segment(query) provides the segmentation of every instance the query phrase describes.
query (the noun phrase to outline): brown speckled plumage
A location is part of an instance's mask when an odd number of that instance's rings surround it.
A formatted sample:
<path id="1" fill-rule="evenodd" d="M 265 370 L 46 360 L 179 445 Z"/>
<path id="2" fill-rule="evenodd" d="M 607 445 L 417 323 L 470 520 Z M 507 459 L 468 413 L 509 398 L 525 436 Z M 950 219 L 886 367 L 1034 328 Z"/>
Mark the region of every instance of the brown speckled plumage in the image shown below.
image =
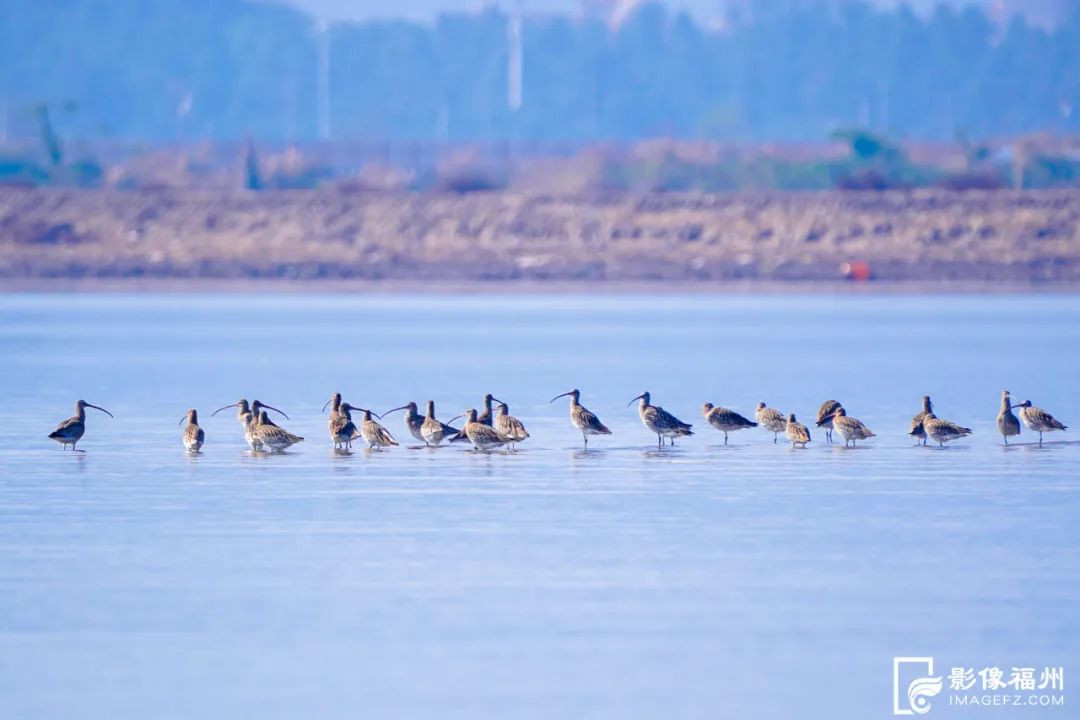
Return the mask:
<path id="1" fill-rule="evenodd" d="M 922 410 L 914 416 L 910 424 L 909 435 L 921 441 L 925 445 L 927 441 L 927 434 L 924 428 L 924 418 L 933 412 L 932 403 L 929 396 L 922 396 Z"/>
<path id="2" fill-rule="evenodd" d="M 198 424 L 198 417 L 196 409 L 189 409 L 181 421 L 187 420 L 187 424 L 183 432 L 182 441 L 186 449 L 190 452 L 199 452 L 205 440 L 205 434 L 203 430 Z"/>
<path id="3" fill-rule="evenodd" d="M 845 408 L 840 408 L 834 413 L 833 420 L 833 426 L 835 430 L 839 432 L 845 440 L 845 447 L 849 443 L 853 445 L 859 440 L 864 440 L 876 436 L 864 423 L 847 415 Z"/>
<path id="4" fill-rule="evenodd" d="M 786 430 L 786 418 L 781 412 L 775 409 L 767 407 L 765 402 L 759 402 L 756 408 L 755 415 L 755 420 L 765 429 L 774 433 L 774 443 L 778 442 L 778 434 Z"/>
<path id="5" fill-rule="evenodd" d="M 792 447 L 798 445 L 805 448 L 806 444 L 811 441 L 811 437 L 806 426 L 796 420 L 796 416 L 792 413 L 788 417 L 786 421 L 785 432 L 787 438 L 791 443 Z"/>
<path id="6" fill-rule="evenodd" d="M 611 431 L 602 423 L 596 415 L 580 404 L 580 392 L 577 388 L 559 395 L 552 399 L 549 404 L 562 397 L 570 396 L 570 418 L 573 425 L 582 433 L 585 446 L 587 448 L 589 435 L 612 435 Z"/>
<path id="7" fill-rule="evenodd" d="M 751 421 L 735 411 L 723 407 L 715 406 L 711 403 L 704 403 L 702 410 L 705 418 L 709 425 L 724 434 L 724 444 L 728 444 L 728 433 L 735 430 L 757 427 L 758 423 Z"/>
<path id="8" fill-rule="evenodd" d="M 937 417 L 933 412 L 928 412 L 922 419 L 921 424 L 927 437 L 938 442 L 941 447 L 947 442 L 961 438 L 972 433 L 971 429 Z"/>
<path id="9" fill-rule="evenodd" d="M 1068 427 L 1048 412 L 1040 408 L 1033 406 L 1030 400 L 1026 400 L 1016 406 L 1020 408 L 1020 417 L 1028 428 L 1039 433 L 1039 442 L 1041 447 L 1043 441 L 1043 433 L 1059 430 L 1064 431 Z"/>
<path id="10" fill-rule="evenodd" d="M 651 405 L 651 394 L 646 391 L 629 402 L 639 401 L 639 416 L 646 428 L 658 435 L 658 447 L 662 446 L 665 436 L 674 446 L 674 438 L 693 435 L 692 425 L 683 422 L 659 406 Z"/>

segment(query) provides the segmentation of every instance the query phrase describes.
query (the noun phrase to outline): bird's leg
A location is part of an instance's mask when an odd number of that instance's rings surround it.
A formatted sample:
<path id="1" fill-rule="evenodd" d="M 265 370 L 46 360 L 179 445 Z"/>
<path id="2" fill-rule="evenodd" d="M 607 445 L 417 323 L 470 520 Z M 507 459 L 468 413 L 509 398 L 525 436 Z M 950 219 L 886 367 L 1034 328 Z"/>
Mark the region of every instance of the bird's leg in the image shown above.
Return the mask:
<path id="1" fill-rule="evenodd" d="M 774 432 L 774 443 L 775 445 L 778 441 L 778 433 Z"/>
<path id="2" fill-rule="evenodd" d="M 658 434 L 658 450 L 662 448 L 663 443 L 663 439 L 662 435 Z"/>
<path id="3" fill-rule="evenodd" d="M 725 447 L 728 443 L 728 435 L 727 431 L 724 431 L 724 441 Z"/>
<path id="4" fill-rule="evenodd" d="M 1003 435 L 1003 437 L 1005 445 L 1008 445 L 1008 442 L 1007 435 Z"/>
<path id="5" fill-rule="evenodd" d="M 582 434 L 583 434 L 584 445 L 587 450 L 587 448 L 588 442 L 587 435 L 583 430 Z"/>

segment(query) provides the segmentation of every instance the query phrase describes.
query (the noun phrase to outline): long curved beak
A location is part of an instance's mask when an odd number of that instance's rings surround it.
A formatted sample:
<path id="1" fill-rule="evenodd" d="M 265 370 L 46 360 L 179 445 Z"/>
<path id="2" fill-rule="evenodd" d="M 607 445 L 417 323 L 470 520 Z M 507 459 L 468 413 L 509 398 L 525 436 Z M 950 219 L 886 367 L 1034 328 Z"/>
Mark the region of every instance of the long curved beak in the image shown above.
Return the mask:
<path id="1" fill-rule="evenodd" d="M 233 403 L 225 406 L 214 411 L 211 416 L 213 416 L 226 409 L 239 406 L 239 402 Z"/>
<path id="2" fill-rule="evenodd" d="M 554 402 L 557 399 L 568 396 L 572 395 L 572 392 L 566 392 L 564 393 L 559 395 L 553 398 L 552 399 L 549 403 L 550 404 Z"/>
<path id="3" fill-rule="evenodd" d="M 332 398 L 326 402 L 322 408 L 321 412 L 325 412 L 325 411 L 327 407 L 333 400 L 333 398 Z"/>
<path id="4" fill-rule="evenodd" d="M 387 411 L 383 413 L 383 416 L 387 415 L 391 413 L 399 410 L 403 410 L 408 408 L 408 406 L 402 406 Z"/>
<path id="5" fill-rule="evenodd" d="M 464 417 L 464 414 L 459 414 L 459 415 L 452 418 L 448 421 L 445 423 L 448 424 L 453 423 L 455 420 L 460 419 Z"/>
<path id="6" fill-rule="evenodd" d="M 628 404 L 627 407 L 631 405 L 635 402 L 642 399 L 645 395 L 639 395 L 631 400 Z"/>
<path id="7" fill-rule="evenodd" d="M 497 398 L 493 397 L 492 396 L 492 400 L 497 403 L 503 404 L 507 404 L 505 402 Z"/>
<path id="8" fill-rule="evenodd" d="M 268 409 L 273 410 L 278 413 L 282 415 L 285 419 L 289 419 L 289 416 L 282 411 L 272 406 L 270 406 L 264 403 L 261 403 L 261 406 Z"/>
<path id="9" fill-rule="evenodd" d="M 183 422 L 187 417 L 186 413 L 185 415 L 181 417 L 178 423 L 178 426 L 183 423 Z"/>
<path id="10" fill-rule="evenodd" d="M 375 417 L 382 420 L 382 415 L 368 409 L 360 408 L 353 408 L 361 412 L 371 413 Z"/>
<path id="11" fill-rule="evenodd" d="M 101 407 L 88 403 L 86 403 L 87 407 L 89 407 L 100 410 L 111 417 L 114 417 L 110 412 Z"/>

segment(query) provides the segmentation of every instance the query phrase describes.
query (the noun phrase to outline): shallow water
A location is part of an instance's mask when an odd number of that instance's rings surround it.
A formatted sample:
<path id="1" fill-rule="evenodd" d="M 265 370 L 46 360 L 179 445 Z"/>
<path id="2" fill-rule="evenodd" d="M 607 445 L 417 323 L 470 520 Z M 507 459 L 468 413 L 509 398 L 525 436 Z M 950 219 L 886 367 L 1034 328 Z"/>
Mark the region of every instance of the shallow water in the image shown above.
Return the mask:
<path id="1" fill-rule="evenodd" d="M 1004 386 L 1069 421 L 1079 418 L 1080 297 L 1072 296 L 370 296 L 0 295 L 0 375 L 5 418 L 0 435 L 0 717 L 665 717 L 860 718 L 889 716 L 894 655 L 933 655 L 942 674 L 952 665 L 1080 667 L 1078 438 L 1070 429 L 1039 449 L 1028 431 L 1009 449 L 993 433 L 999 393 Z M 511 455 L 413 449 L 399 414 L 385 419 L 404 447 L 373 453 L 333 454 L 319 409 L 334 389 L 352 403 L 379 410 L 433 398 L 444 420 L 493 391 L 526 423 L 533 436 Z M 856 450 L 827 444 L 819 431 L 805 452 L 778 445 L 761 429 L 733 433 L 729 447 L 701 420 L 699 405 L 706 400 L 750 414 L 758 399 L 810 421 L 821 401 L 834 396 L 879 435 Z M 279 423 L 309 439 L 282 456 L 252 457 L 233 414 L 209 412 L 242 396 L 267 401 L 291 414 Z M 973 426 L 975 435 L 944 449 L 914 447 L 904 433 L 923 393 L 932 395 L 941 416 Z M 627 401 L 647 388 L 661 405 L 695 425 L 696 436 L 659 452 Z M 45 436 L 80 397 L 110 409 L 115 420 L 91 410 L 80 453 L 65 452 Z M 574 387 L 615 433 L 583 451 L 559 394 Z M 937 699 L 932 716 L 1068 717 L 1070 710 L 956 709 Z M 209 437 L 202 455 L 185 455 L 176 421 L 193 405 Z"/>

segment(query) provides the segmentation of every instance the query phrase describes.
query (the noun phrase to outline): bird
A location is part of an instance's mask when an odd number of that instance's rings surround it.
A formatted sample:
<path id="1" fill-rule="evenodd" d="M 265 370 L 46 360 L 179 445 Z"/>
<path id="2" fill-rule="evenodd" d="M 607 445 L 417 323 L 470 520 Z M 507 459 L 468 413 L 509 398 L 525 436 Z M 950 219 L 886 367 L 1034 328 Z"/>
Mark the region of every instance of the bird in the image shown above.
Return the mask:
<path id="1" fill-rule="evenodd" d="M 658 448 L 662 447 L 664 437 L 668 437 L 673 446 L 675 437 L 693 435 L 692 425 L 683 422 L 659 406 L 652 406 L 650 393 L 646 391 L 631 400 L 628 406 L 636 401 L 640 401 L 639 408 L 639 415 L 646 428 L 658 435 Z"/>
<path id="2" fill-rule="evenodd" d="M 351 442 L 360 437 L 359 430 L 351 418 L 351 410 L 358 409 L 347 403 L 339 403 L 330 421 L 330 435 L 336 449 L 351 449 Z"/>
<path id="3" fill-rule="evenodd" d="M 334 427 L 339 415 L 339 411 L 342 401 L 342 396 L 340 392 L 335 392 L 322 408 L 322 412 L 326 411 L 328 405 L 332 408 L 327 422 L 328 426 L 328 431 L 333 440 L 334 434 Z"/>
<path id="4" fill-rule="evenodd" d="M 922 396 L 922 410 L 913 417 L 910 427 L 909 435 L 915 437 L 917 441 L 921 440 L 922 444 L 926 446 L 927 440 L 927 433 L 924 428 L 924 418 L 928 415 L 933 413 L 932 402 L 928 395 Z"/>
<path id="5" fill-rule="evenodd" d="M 579 403 L 580 392 L 577 388 L 561 394 L 550 400 L 549 404 L 562 397 L 570 396 L 570 417 L 572 424 L 582 432 L 584 443 L 587 449 L 589 435 L 611 435 L 612 433 L 599 419 L 596 415 Z"/>
<path id="6" fill-rule="evenodd" d="M 422 434 L 422 426 L 425 418 L 418 413 L 418 405 L 414 402 L 409 402 L 408 404 L 389 410 L 382 414 L 382 417 L 399 410 L 405 410 L 405 424 L 410 433 L 415 439 L 428 445 L 427 441 Z"/>
<path id="7" fill-rule="evenodd" d="M 493 427 L 502 434 L 512 439 L 511 449 L 513 449 L 515 443 L 522 441 L 530 437 L 530 436 L 522 422 L 516 417 L 509 415 L 508 405 L 500 400 L 494 420 Z"/>
<path id="8" fill-rule="evenodd" d="M 717 430 L 724 433 L 724 444 L 728 445 L 728 432 L 758 426 L 758 423 L 751 421 L 734 411 L 723 407 L 715 406 L 711 403 L 704 403 L 702 410 L 706 421 Z"/>
<path id="9" fill-rule="evenodd" d="M 816 418 L 816 426 L 825 429 L 826 438 L 828 442 L 832 443 L 833 425 L 833 416 L 836 411 L 842 407 L 838 401 L 834 400 L 826 400 L 819 408 Z"/>
<path id="10" fill-rule="evenodd" d="M 925 435 L 939 443 L 939 446 L 943 446 L 945 442 L 961 438 L 972 433 L 971 428 L 964 427 L 952 422 L 938 418 L 933 412 L 929 412 L 923 418 L 921 424 L 925 430 Z"/>
<path id="11" fill-rule="evenodd" d="M 1011 396 L 1009 390 L 1003 390 L 1001 394 L 1001 405 L 999 413 L 996 420 L 998 429 L 1003 438 L 1006 445 L 1008 445 L 1008 437 L 1020 435 L 1021 429 L 1020 421 L 1012 412 Z"/>
<path id="12" fill-rule="evenodd" d="M 1066 430 L 1067 426 L 1055 418 L 1051 414 L 1040 408 L 1033 406 L 1030 400 L 1026 400 L 1014 407 L 1020 407 L 1020 417 L 1028 428 L 1039 433 L 1039 443 L 1042 447 L 1043 439 L 1043 433 L 1058 430 Z"/>
<path id="13" fill-rule="evenodd" d="M 858 420 L 847 415 L 845 409 L 842 407 L 837 409 L 833 416 L 833 426 L 835 430 L 839 432 L 845 440 L 845 448 L 850 442 L 853 447 L 857 440 L 864 440 L 876 436 L 865 424 Z"/>
<path id="14" fill-rule="evenodd" d="M 205 440 L 205 432 L 198 424 L 197 409 L 189 409 L 179 422 L 181 423 L 186 419 L 188 423 L 184 430 L 182 438 L 184 445 L 188 452 L 195 453 L 199 452 Z"/>
<path id="15" fill-rule="evenodd" d="M 477 420 L 477 414 L 475 409 L 469 409 L 460 415 L 455 417 L 451 421 L 464 417 L 466 421 L 460 432 L 450 441 L 460 441 L 467 440 L 472 443 L 475 450 L 487 452 L 514 442 L 513 438 L 507 436 L 490 426 L 483 424 Z"/>
<path id="16" fill-rule="evenodd" d="M 297 443 L 303 441 L 303 437 L 293 434 L 270 422 L 266 410 L 259 410 L 257 422 L 253 419 L 251 424 L 255 424 L 251 431 L 254 438 L 261 447 L 267 447 L 274 452 L 280 452 Z"/>
<path id="17" fill-rule="evenodd" d="M 237 407 L 237 418 L 241 425 L 246 427 L 250 419 L 258 422 L 261 409 L 265 407 L 270 410 L 277 412 L 287 419 L 289 418 L 285 413 L 271 406 L 263 404 L 260 400 L 255 400 L 250 406 L 247 400 L 242 398 L 238 401 L 227 405 L 216 410 L 211 414 L 214 416 L 220 412 L 231 407 Z"/>
<path id="18" fill-rule="evenodd" d="M 363 416 L 360 427 L 360 433 L 362 438 L 368 445 L 370 449 L 381 449 L 382 447 L 395 446 L 400 445 L 388 430 L 376 421 L 372 419 L 373 411 L 361 408 L 355 408 L 363 413 Z"/>
<path id="19" fill-rule="evenodd" d="M 452 426 L 438 421 L 435 417 L 435 406 L 434 401 L 429 400 L 427 403 L 426 414 L 421 425 L 421 435 L 426 445 L 431 446 L 431 445 L 438 446 L 444 438 L 448 438 L 457 435 L 460 431 Z"/>
<path id="20" fill-rule="evenodd" d="M 477 416 L 477 422 L 479 422 L 490 427 L 493 427 L 493 421 L 492 402 L 502 402 L 489 393 L 483 397 L 482 406 L 483 404 L 483 411 Z"/>
<path id="21" fill-rule="evenodd" d="M 774 432 L 774 444 L 778 441 L 778 433 L 786 431 L 786 420 L 783 414 L 779 411 L 775 409 L 767 407 L 765 402 L 759 402 L 756 408 L 755 415 L 756 421 L 767 430 Z"/>
<path id="22" fill-rule="evenodd" d="M 101 411 L 110 416 L 114 417 L 109 411 L 80 399 L 75 404 L 75 415 L 61 422 L 48 437 L 62 444 L 65 450 L 69 444 L 74 452 L 77 442 L 84 436 L 86 416 L 85 408 L 90 407 Z"/>
<path id="23" fill-rule="evenodd" d="M 805 449 L 807 443 L 811 441 L 811 437 L 806 426 L 801 423 L 797 422 L 795 414 L 791 413 L 788 417 L 786 423 L 786 436 L 791 443 L 793 449 L 797 444 Z"/>

